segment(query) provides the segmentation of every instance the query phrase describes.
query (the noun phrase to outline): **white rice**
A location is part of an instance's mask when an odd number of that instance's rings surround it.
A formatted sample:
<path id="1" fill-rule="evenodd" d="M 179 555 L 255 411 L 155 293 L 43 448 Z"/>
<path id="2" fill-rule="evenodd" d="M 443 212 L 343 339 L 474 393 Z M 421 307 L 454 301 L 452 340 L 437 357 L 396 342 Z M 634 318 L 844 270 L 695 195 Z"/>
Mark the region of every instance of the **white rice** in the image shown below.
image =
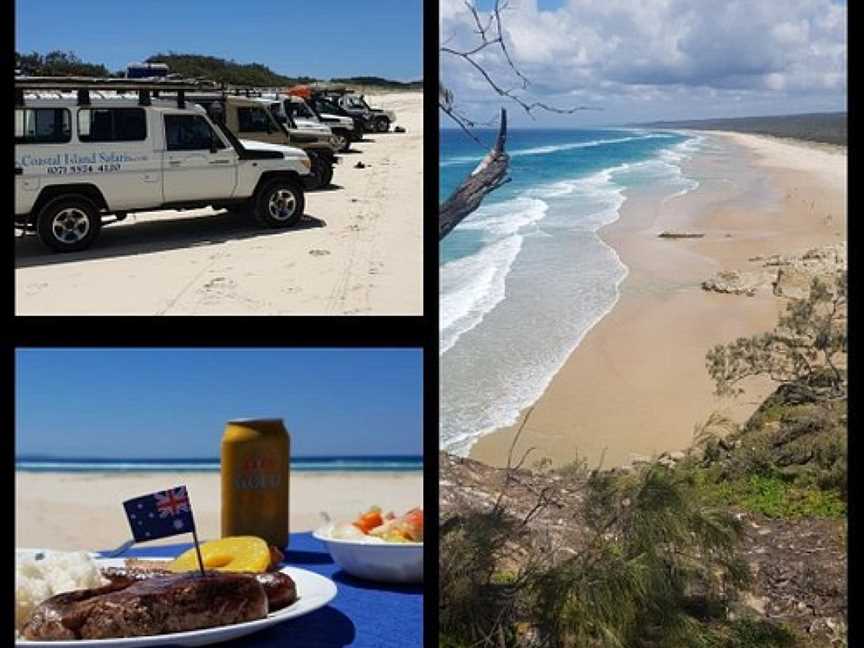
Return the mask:
<path id="1" fill-rule="evenodd" d="M 15 611 L 16 637 L 20 637 L 19 633 L 32 612 L 41 602 L 57 594 L 80 589 L 99 587 L 109 583 L 101 575 L 93 559 L 86 552 L 47 552 L 45 557 L 40 560 L 28 559 L 16 560 L 16 578 Z"/>

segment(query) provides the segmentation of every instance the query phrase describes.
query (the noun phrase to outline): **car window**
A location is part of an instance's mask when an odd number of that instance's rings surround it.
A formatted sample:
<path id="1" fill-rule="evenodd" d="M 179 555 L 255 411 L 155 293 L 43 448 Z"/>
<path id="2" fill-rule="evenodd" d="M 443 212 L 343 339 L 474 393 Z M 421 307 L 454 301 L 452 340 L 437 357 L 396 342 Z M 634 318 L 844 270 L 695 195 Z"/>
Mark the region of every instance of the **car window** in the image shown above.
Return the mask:
<path id="1" fill-rule="evenodd" d="M 71 138 L 71 114 L 69 110 L 64 108 L 24 108 L 15 110 L 15 143 L 62 143 L 69 142 Z"/>
<path id="2" fill-rule="evenodd" d="M 164 115 L 167 150 L 210 150 L 211 142 L 215 142 L 217 149 L 224 149 L 225 145 L 212 129 L 210 125 L 204 117 L 196 115 Z"/>
<path id="3" fill-rule="evenodd" d="M 78 110 L 78 133 L 80 141 L 85 142 L 143 141 L 147 138 L 146 115 L 144 108 L 84 108 Z"/>
<path id="4" fill-rule="evenodd" d="M 273 128 L 269 119 L 269 114 L 264 109 L 255 107 L 238 107 L 238 128 L 240 132 L 267 132 Z"/>

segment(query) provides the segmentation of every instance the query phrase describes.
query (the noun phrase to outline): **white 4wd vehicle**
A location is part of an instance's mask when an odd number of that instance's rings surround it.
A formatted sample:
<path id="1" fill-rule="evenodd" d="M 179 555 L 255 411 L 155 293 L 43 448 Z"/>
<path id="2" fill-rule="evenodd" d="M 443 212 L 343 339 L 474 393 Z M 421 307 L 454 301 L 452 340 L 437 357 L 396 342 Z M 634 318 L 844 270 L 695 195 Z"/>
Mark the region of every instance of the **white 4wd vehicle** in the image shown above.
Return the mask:
<path id="1" fill-rule="evenodd" d="M 346 115 L 331 114 L 324 112 L 318 113 L 301 97 L 290 95 L 278 94 L 275 101 L 271 106 L 271 112 L 278 116 L 286 116 L 291 119 L 301 128 L 306 128 L 312 126 L 322 126 L 330 128 L 339 141 L 340 151 L 344 152 L 350 149 L 351 143 L 362 139 L 362 133 L 357 127 L 353 118 Z"/>
<path id="2" fill-rule="evenodd" d="M 15 223 L 18 228 L 37 232 L 43 243 L 57 251 L 85 250 L 98 237 L 104 215 L 113 214 L 121 221 L 128 212 L 209 207 L 251 212 L 267 227 L 282 228 L 298 223 L 306 205 L 301 179 L 310 173 L 311 162 L 302 149 L 240 140 L 210 120 L 202 108 L 185 101 L 185 91 L 199 88 L 195 85 L 173 82 L 17 77 L 16 82 L 15 131 Z M 117 95 L 91 99 L 91 90 L 138 91 L 138 100 Z M 169 89 L 178 95 L 172 102 L 151 97 L 149 92 Z M 77 89 L 77 96 L 58 92 L 56 97 L 45 96 L 48 89 Z"/>

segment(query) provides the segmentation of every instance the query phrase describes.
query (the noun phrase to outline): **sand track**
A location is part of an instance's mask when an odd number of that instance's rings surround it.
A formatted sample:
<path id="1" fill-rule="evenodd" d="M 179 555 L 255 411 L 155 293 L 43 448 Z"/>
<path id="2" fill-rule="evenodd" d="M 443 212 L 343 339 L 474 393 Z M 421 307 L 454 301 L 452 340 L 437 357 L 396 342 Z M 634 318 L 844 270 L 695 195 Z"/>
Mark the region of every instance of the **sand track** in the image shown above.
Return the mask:
<path id="1" fill-rule="evenodd" d="M 422 93 L 393 93 L 370 98 L 370 104 L 392 109 L 406 133 L 370 134 L 342 158 L 334 173 L 334 189 L 307 193 L 306 217 L 298 227 L 283 231 L 263 230 L 251 219 L 209 209 L 132 214 L 126 221 L 105 227 L 94 247 L 84 252 L 62 255 L 49 253 L 33 235 L 16 240 L 16 313 L 20 315 L 337 315 L 341 314 L 422 315 Z M 353 168 L 361 160 L 366 168 Z"/>

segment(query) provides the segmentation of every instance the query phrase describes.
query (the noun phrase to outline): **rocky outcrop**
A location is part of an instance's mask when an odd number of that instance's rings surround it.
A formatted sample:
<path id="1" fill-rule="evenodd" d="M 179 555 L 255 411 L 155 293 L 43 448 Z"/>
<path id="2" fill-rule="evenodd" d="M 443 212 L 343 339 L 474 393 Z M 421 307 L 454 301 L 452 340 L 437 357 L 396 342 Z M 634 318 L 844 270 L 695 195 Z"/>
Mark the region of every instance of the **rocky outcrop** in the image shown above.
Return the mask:
<path id="1" fill-rule="evenodd" d="M 810 285 L 814 277 L 829 277 L 847 268 L 847 248 L 846 243 L 836 245 L 810 250 L 800 257 L 793 257 L 786 263 L 777 263 L 778 269 L 776 279 L 773 284 L 773 291 L 776 296 L 798 299 L 806 297 L 809 293 Z"/>
<path id="2" fill-rule="evenodd" d="M 725 270 L 717 273 L 714 277 L 702 282 L 703 290 L 727 294 L 755 296 L 759 290 L 764 288 L 771 283 L 772 274 L 764 271 L 746 272 Z"/>
<path id="3" fill-rule="evenodd" d="M 722 270 L 712 277 L 702 282 L 702 288 L 707 291 L 739 295 L 754 296 L 760 292 L 769 292 L 779 297 L 798 299 L 807 297 L 813 277 L 828 278 L 847 268 L 847 247 L 846 242 L 809 250 L 800 256 L 785 256 L 777 254 L 764 257 L 760 256 L 749 258 L 750 263 L 757 264 L 758 268 L 746 270 Z"/>
<path id="4" fill-rule="evenodd" d="M 439 519 L 441 524 L 469 510 L 490 511 L 497 501 L 515 520 L 529 520 L 526 524 L 529 531 L 543 534 L 550 546 L 573 548 L 585 535 L 584 526 L 579 520 L 579 513 L 584 496 L 584 480 L 563 479 L 559 474 L 519 470 L 508 471 L 491 467 L 470 459 L 441 453 L 439 480 Z"/>

